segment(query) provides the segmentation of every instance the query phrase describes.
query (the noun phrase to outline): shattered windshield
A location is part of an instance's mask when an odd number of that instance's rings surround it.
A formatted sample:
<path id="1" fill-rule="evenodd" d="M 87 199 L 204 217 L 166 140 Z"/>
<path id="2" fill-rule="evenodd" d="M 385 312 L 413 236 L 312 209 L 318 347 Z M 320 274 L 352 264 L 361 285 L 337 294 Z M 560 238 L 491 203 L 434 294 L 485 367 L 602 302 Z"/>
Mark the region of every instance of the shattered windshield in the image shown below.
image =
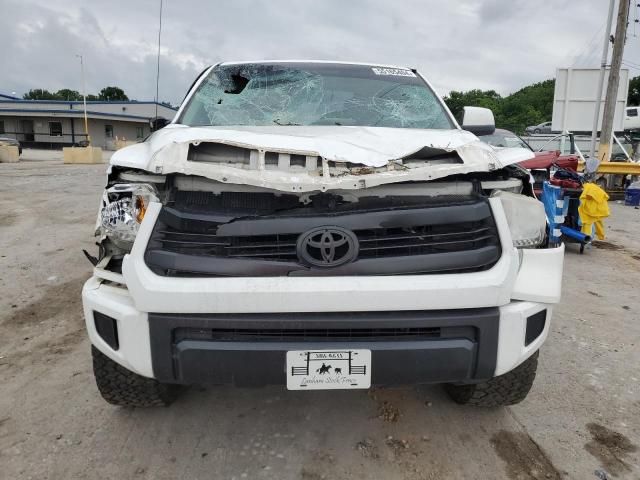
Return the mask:
<path id="1" fill-rule="evenodd" d="M 239 64 L 217 66 L 200 85 L 181 115 L 179 123 L 194 126 L 210 126 L 337 125 L 435 129 L 455 128 L 435 94 L 422 79 L 409 69 L 375 67 L 357 65 L 299 63 Z"/>

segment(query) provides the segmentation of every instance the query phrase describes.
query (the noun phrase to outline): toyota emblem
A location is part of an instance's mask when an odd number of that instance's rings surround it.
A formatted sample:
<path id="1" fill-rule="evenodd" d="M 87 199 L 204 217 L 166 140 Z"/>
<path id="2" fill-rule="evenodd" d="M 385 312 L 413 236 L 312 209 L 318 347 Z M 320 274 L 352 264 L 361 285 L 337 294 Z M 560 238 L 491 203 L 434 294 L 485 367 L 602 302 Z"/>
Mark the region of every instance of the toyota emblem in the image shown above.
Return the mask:
<path id="1" fill-rule="evenodd" d="M 354 261 L 358 254 L 358 240 L 354 233 L 341 227 L 325 226 L 327 227 L 319 227 L 301 234 L 297 242 L 297 251 L 299 259 L 304 263 L 311 266 L 320 267 L 336 267 Z"/>

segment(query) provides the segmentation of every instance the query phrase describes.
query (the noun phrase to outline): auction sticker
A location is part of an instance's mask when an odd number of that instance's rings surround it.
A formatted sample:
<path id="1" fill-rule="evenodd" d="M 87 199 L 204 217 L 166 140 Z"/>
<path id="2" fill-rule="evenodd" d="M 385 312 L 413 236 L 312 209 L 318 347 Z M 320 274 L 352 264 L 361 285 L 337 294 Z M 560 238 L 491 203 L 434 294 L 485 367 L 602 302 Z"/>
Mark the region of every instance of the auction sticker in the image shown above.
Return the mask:
<path id="1" fill-rule="evenodd" d="M 408 69 L 397 68 L 379 67 L 372 67 L 372 71 L 377 75 L 396 76 L 412 77 L 416 77 L 415 73 Z"/>

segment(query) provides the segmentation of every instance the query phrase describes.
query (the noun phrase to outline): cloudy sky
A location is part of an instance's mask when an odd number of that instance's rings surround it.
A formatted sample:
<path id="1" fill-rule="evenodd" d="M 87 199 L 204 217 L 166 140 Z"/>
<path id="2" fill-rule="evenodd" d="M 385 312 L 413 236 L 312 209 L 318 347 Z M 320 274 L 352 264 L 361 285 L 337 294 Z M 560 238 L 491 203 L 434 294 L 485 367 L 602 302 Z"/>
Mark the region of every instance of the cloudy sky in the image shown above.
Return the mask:
<path id="1" fill-rule="evenodd" d="M 493 89 L 505 95 L 530 83 L 553 77 L 558 66 L 599 66 L 608 0 L 402 0 L 398 1 L 382 0 L 235 0 L 226 2 L 203 0 L 164 0 L 160 90 L 159 99 L 179 103 L 194 77 L 206 66 L 219 61 L 293 58 L 322 59 L 392 64 L 415 67 L 424 72 L 440 93 L 470 88 Z M 141 100 L 154 98 L 159 0 L 55 0 L 0 0 L 0 92 L 22 94 L 32 88 L 81 90 L 80 69 L 77 54 L 85 55 L 88 92 L 96 92 L 105 85 L 119 85 L 133 98 Z M 640 75 L 640 27 L 635 24 L 638 9 L 632 8 L 628 42 L 625 58 L 633 76 Z"/>

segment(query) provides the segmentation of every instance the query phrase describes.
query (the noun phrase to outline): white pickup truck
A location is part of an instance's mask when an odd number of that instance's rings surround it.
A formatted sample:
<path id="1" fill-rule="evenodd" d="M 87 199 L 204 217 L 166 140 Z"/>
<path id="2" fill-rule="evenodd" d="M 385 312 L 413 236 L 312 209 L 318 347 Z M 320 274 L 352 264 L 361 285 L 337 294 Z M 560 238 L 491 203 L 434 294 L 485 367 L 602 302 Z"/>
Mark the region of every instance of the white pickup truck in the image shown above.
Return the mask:
<path id="1" fill-rule="evenodd" d="M 626 131 L 630 131 L 635 132 L 640 131 L 640 107 L 636 106 L 629 106 L 625 108 L 624 129 Z"/>
<path id="2" fill-rule="evenodd" d="M 489 406 L 514 404 L 525 398 L 534 380 L 539 350 L 548 334 L 553 305 L 560 299 L 564 249 L 546 247 L 546 220 L 543 205 L 534 198 L 528 173 L 515 164 L 534 155 L 525 149 L 493 149 L 471 133 L 489 133 L 495 128 L 490 110 L 467 108 L 462 129 L 425 79 L 415 70 L 403 67 L 304 61 L 221 63 L 205 70 L 193 84 L 174 120 L 141 143 L 120 150 L 113 155 L 96 227 L 99 256 L 82 293 L 96 381 L 104 400 L 120 406 L 169 405 L 184 384 L 284 385 L 293 390 L 369 388 L 373 385 L 443 383 L 455 402 Z"/>

